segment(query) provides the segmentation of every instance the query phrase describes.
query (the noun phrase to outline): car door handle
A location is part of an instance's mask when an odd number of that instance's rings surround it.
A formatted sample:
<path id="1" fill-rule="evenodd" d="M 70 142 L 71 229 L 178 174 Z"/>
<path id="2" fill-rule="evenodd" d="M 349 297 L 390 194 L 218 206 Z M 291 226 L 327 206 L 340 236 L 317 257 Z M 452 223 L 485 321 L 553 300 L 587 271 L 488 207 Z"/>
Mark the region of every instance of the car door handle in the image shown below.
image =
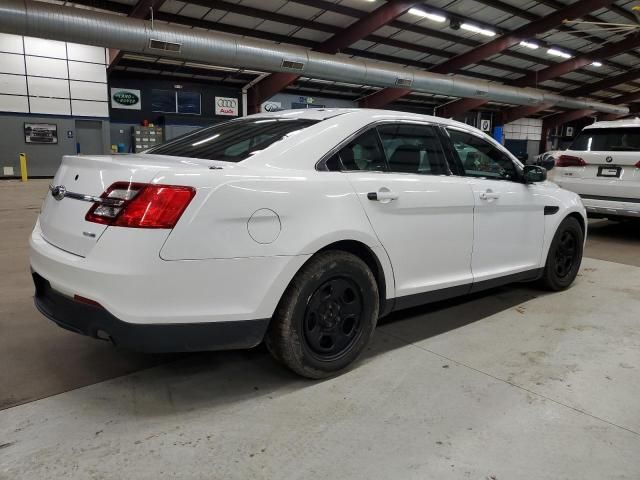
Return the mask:
<path id="1" fill-rule="evenodd" d="M 500 197 L 499 193 L 496 193 L 489 189 L 484 192 L 480 192 L 479 198 L 483 200 L 496 200 L 500 198 Z"/>
<path id="2" fill-rule="evenodd" d="M 398 194 L 390 191 L 380 191 L 376 192 L 371 192 L 367 193 L 367 199 L 374 201 L 380 201 L 387 202 L 398 199 Z"/>

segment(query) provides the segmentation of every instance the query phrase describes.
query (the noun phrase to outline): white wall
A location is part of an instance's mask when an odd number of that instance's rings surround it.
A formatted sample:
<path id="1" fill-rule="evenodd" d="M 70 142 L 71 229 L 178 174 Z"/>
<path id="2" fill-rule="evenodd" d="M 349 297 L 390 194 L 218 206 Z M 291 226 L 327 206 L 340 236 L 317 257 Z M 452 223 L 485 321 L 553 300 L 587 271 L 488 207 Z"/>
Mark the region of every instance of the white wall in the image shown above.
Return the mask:
<path id="1" fill-rule="evenodd" d="M 504 131 L 505 139 L 518 140 L 527 140 L 540 141 L 542 132 L 542 119 L 523 118 L 505 125 L 504 126 Z"/>
<path id="2" fill-rule="evenodd" d="M 0 34 L 0 112 L 42 114 L 108 118 L 107 58 L 107 54 L 104 48 L 5 34 Z"/>

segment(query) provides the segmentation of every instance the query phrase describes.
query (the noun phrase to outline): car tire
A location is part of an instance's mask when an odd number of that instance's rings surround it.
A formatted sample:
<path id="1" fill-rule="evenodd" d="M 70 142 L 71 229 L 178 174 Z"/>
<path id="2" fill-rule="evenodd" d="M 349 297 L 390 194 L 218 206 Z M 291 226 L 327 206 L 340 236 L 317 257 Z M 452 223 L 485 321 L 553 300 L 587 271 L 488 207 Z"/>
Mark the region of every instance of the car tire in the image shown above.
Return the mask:
<path id="1" fill-rule="evenodd" d="M 567 217 L 561 223 L 557 229 L 548 252 L 547 260 L 541 280 L 544 287 L 553 291 L 559 291 L 568 288 L 573 282 L 576 277 L 579 270 L 583 254 L 584 234 L 579 222 L 573 217 Z"/>
<path id="2" fill-rule="evenodd" d="M 264 341 L 274 358 L 298 374 L 311 379 L 325 378 L 339 373 L 356 360 L 369 342 L 377 323 L 379 312 L 378 286 L 375 277 L 364 261 L 352 254 L 341 251 L 325 251 L 317 254 L 306 263 L 292 280 L 277 307 Z"/>

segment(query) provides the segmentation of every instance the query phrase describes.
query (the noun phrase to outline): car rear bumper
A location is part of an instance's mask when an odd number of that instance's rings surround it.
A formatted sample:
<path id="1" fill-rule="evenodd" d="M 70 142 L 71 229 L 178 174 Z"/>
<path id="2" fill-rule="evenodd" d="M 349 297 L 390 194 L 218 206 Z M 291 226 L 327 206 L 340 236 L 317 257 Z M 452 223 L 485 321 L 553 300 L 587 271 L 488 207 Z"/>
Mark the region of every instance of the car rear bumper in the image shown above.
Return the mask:
<path id="1" fill-rule="evenodd" d="M 33 271 L 35 290 L 34 302 L 37 309 L 45 316 L 63 328 L 81 334 L 96 338 L 112 341 L 115 345 L 129 349 L 149 353 L 199 351 L 206 350 L 243 349 L 254 347 L 262 341 L 270 319 L 246 320 L 240 321 L 197 323 L 132 324 L 118 319 L 101 306 L 80 302 L 53 289 L 48 281 Z"/>
<path id="2" fill-rule="evenodd" d="M 605 216 L 614 216 L 625 217 L 640 218 L 640 199 L 623 199 L 612 197 L 593 196 L 587 195 L 581 195 L 582 200 L 588 214 L 593 214 Z"/>
<path id="3" fill-rule="evenodd" d="M 77 295 L 96 302 L 117 319 L 129 324 L 164 325 L 258 320 L 271 317 L 287 285 L 308 256 L 282 256 L 174 261 L 161 260 L 158 253 L 167 235 L 159 231 L 139 229 L 134 236 L 123 229 L 107 229 L 88 256 L 79 257 L 48 243 L 37 225 L 30 238 L 30 261 L 32 270 L 48 281 L 53 289 L 70 299 Z"/>

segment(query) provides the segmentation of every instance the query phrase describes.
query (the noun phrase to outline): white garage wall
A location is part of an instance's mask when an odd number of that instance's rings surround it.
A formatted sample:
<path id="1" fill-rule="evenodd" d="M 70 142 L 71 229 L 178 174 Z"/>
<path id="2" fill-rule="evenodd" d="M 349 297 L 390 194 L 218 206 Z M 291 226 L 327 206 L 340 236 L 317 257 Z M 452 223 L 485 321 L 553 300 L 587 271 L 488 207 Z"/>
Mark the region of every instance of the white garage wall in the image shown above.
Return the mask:
<path id="1" fill-rule="evenodd" d="M 107 58 L 106 50 L 104 48 L 5 34 L 0 34 L 0 112 L 78 116 L 108 118 Z"/>
<path id="2" fill-rule="evenodd" d="M 505 139 L 520 140 L 527 140 L 540 141 L 542 132 L 542 119 L 523 118 L 514 122 L 504 125 L 504 131 Z"/>

